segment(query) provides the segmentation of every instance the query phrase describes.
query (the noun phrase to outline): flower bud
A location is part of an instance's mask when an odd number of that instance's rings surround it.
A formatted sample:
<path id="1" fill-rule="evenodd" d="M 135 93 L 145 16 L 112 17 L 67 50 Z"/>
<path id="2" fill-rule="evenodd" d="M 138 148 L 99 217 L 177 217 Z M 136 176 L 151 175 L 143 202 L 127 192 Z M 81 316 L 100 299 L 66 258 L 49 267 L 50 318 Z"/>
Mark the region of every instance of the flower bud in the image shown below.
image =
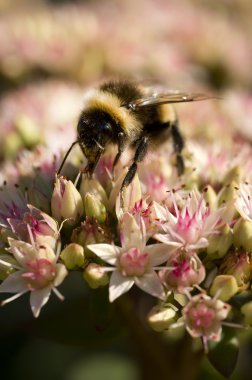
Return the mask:
<path id="1" fill-rule="evenodd" d="M 60 255 L 61 258 L 67 269 L 72 270 L 77 269 L 83 266 L 85 260 L 84 251 L 83 247 L 80 245 L 75 243 L 71 243 L 64 248 Z"/>
<path id="2" fill-rule="evenodd" d="M 89 250 L 89 249 L 85 247 L 89 244 L 94 244 L 101 243 L 110 242 L 110 240 L 106 231 L 103 227 L 100 226 L 96 220 L 91 221 L 87 220 L 86 220 L 80 224 L 82 226 L 75 228 L 72 234 L 71 241 L 72 241 L 79 244 L 83 247 L 85 248 L 85 256 L 88 258 L 92 258 L 94 257 L 94 253 Z"/>
<path id="3" fill-rule="evenodd" d="M 83 273 L 83 277 L 91 288 L 94 289 L 98 288 L 98 287 L 107 285 L 109 282 L 109 277 L 107 273 L 102 266 L 99 265 L 94 263 L 90 263 L 84 271 Z"/>
<path id="4" fill-rule="evenodd" d="M 234 276 L 237 282 L 240 291 L 245 289 L 248 287 L 252 272 L 251 269 L 251 260 L 248 253 L 244 251 L 234 250 L 229 253 L 229 254 L 225 256 L 221 264 L 220 269 L 220 273 Z"/>
<path id="5" fill-rule="evenodd" d="M 106 219 L 106 208 L 96 196 L 88 192 L 85 196 L 84 200 L 85 206 L 85 210 L 86 216 L 90 219 L 96 219 L 99 223 L 104 223 Z"/>
<path id="6" fill-rule="evenodd" d="M 228 223 L 232 220 L 236 213 L 235 201 L 237 197 L 237 192 L 235 188 L 236 184 L 235 182 L 231 182 L 231 183 L 223 187 L 218 195 L 218 203 L 219 207 L 225 205 L 226 207 L 225 211 L 222 215 L 222 222 L 224 222 Z"/>
<path id="7" fill-rule="evenodd" d="M 230 275 L 218 275 L 220 276 L 216 276 L 214 280 L 210 289 L 210 295 L 214 297 L 217 293 L 217 298 L 225 302 L 226 301 L 228 300 L 238 292 L 238 287 L 237 282 L 234 276 Z"/>
<path id="8" fill-rule="evenodd" d="M 217 206 L 217 195 L 215 191 L 212 186 L 208 185 L 206 189 L 206 191 L 204 191 L 204 199 L 205 201 L 209 206 L 212 211 L 216 210 Z"/>
<path id="9" fill-rule="evenodd" d="M 80 193 L 82 197 L 83 200 L 85 201 L 86 194 L 89 193 L 93 195 L 107 208 L 108 204 L 108 199 L 105 190 L 97 180 L 93 178 L 90 179 L 85 176 L 83 176 L 80 188 Z"/>
<path id="10" fill-rule="evenodd" d="M 224 185 L 228 185 L 229 183 L 234 182 L 237 184 L 238 184 L 242 181 L 243 177 L 243 168 L 239 166 L 235 166 L 230 170 L 228 172 L 225 176 L 223 182 Z"/>
<path id="11" fill-rule="evenodd" d="M 209 244 L 207 247 L 207 253 L 211 259 L 217 259 L 221 258 L 225 256 L 232 244 L 233 237 L 231 229 L 228 224 L 226 224 L 218 230 L 219 234 L 213 234 L 208 237 Z"/>
<path id="12" fill-rule="evenodd" d="M 238 248 L 242 247 L 248 252 L 252 252 L 252 221 L 248 220 L 240 219 L 235 223 L 233 231 L 234 233 L 233 244 Z"/>
<path id="13" fill-rule="evenodd" d="M 39 143 L 40 140 L 39 129 L 37 125 L 31 119 L 24 115 L 19 116 L 15 121 L 15 127 L 25 146 L 30 148 L 34 146 Z"/>
<path id="14" fill-rule="evenodd" d="M 72 182 L 67 180 L 62 177 L 57 177 L 56 180 L 54 190 L 52 196 L 51 203 L 52 215 L 56 220 L 60 222 L 68 218 L 68 224 L 74 224 L 80 217 L 83 213 L 83 202 L 80 194 Z"/>
<path id="15" fill-rule="evenodd" d="M 147 319 L 149 325 L 154 331 L 159 332 L 168 329 L 171 324 L 174 323 L 176 317 L 176 313 L 175 308 L 169 307 L 164 307 L 157 305 L 155 305 L 148 314 Z"/>
<path id="16" fill-rule="evenodd" d="M 249 303 L 244 304 L 241 308 L 242 315 L 243 313 L 245 317 L 245 323 L 251 325 L 252 325 L 252 301 L 247 302 Z"/>
<path id="17" fill-rule="evenodd" d="M 20 136 L 15 132 L 11 132 L 6 135 L 4 139 L 3 144 L 1 147 L 3 149 L 3 153 L 6 158 L 14 158 L 17 153 L 23 145 Z"/>

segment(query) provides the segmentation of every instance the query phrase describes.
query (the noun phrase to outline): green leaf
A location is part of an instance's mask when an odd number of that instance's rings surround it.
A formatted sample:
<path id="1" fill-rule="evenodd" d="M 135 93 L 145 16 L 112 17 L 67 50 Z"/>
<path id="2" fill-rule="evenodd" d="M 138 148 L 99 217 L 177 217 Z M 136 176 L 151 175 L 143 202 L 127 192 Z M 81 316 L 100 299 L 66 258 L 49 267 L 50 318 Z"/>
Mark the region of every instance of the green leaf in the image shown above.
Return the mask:
<path id="1" fill-rule="evenodd" d="M 217 371 L 227 378 L 231 376 L 235 368 L 237 362 L 239 351 L 239 344 L 238 340 L 233 331 L 227 331 L 227 330 L 223 332 L 222 338 L 220 342 L 216 343 L 211 342 L 209 345 L 210 350 L 208 356 L 210 362 Z"/>

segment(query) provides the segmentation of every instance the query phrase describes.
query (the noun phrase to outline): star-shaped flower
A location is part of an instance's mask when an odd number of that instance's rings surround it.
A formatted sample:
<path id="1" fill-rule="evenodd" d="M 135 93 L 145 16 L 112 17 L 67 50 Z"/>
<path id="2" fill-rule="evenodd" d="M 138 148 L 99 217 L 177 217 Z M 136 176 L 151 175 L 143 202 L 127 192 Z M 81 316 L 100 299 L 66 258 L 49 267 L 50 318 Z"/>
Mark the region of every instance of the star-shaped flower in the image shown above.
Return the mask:
<path id="1" fill-rule="evenodd" d="M 144 291 L 152 295 L 161 299 L 165 299 L 165 293 L 163 287 L 159 278 L 155 271 L 160 269 L 159 265 L 167 261 L 170 253 L 173 249 L 173 245 L 160 244 L 146 245 L 146 233 L 144 223 L 138 224 L 131 214 L 125 213 L 121 220 L 120 236 L 122 247 L 108 244 L 100 244 L 88 245 L 87 247 L 102 259 L 113 267 L 107 267 L 106 271 L 112 271 L 109 287 L 109 298 L 111 302 L 129 290 L 135 284 Z"/>

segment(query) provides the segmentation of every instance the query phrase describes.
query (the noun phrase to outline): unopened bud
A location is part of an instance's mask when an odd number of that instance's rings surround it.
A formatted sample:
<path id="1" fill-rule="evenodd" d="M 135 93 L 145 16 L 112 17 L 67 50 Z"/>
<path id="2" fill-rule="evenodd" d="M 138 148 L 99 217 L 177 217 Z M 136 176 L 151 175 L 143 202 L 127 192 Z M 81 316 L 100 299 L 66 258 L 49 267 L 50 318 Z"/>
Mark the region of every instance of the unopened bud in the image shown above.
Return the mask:
<path id="1" fill-rule="evenodd" d="M 55 219 L 60 222 L 67 219 L 67 224 L 74 224 L 80 217 L 83 213 L 83 202 L 80 194 L 72 182 L 61 177 L 57 177 L 56 180 L 54 190 L 52 195 L 51 204 L 52 214 Z"/>
<path id="2" fill-rule="evenodd" d="M 216 276 L 214 280 L 210 289 L 210 295 L 214 297 L 217 293 L 217 298 L 225 302 L 226 301 L 228 300 L 238 292 L 238 287 L 237 282 L 234 276 L 230 275 L 218 275 L 220 276 Z"/>
<path id="3" fill-rule="evenodd" d="M 101 184 L 95 179 L 93 178 L 90 179 L 83 176 L 80 188 L 80 193 L 82 197 L 83 200 L 85 201 L 86 194 L 89 193 L 93 195 L 107 208 L 108 204 L 108 199 L 105 191 Z"/>
<path id="4" fill-rule="evenodd" d="M 75 243 L 71 243 L 64 248 L 60 255 L 61 258 L 65 265 L 67 269 L 72 270 L 77 269 L 83 266 L 85 260 L 84 251 L 83 247 L 80 245 Z"/>
<path id="5" fill-rule="evenodd" d="M 22 141 L 19 135 L 15 132 L 9 132 L 4 139 L 3 143 L 1 147 L 3 151 L 4 156 L 7 158 L 11 158 L 15 157 L 17 153 L 23 145 Z"/>
<path id="6" fill-rule="evenodd" d="M 225 176 L 223 182 L 224 185 L 228 185 L 228 184 L 233 182 L 237 184 L 238 184 L 242 181 L 243 177 L 243 168 L 239 166 L 235 166 L 230 170 L 229 171 Z"/>
<path id="7" fill-rule="evenodd" d="M 228 224 L 226 224 L 218 230 L 218 232 L 219 233 L 210 235 L 208 239 L 209 243 L 207 247 L 207 253 L 211 259 L 216 259 L 221 258 L 225 256 L 232 244 L 233 237 L 231 228 L 230 228 Z"/>
<path id="8" fill-rule="evenodd" d="M 204 192 L 204 199 L 206 203 L 207 203 L 212 211 L 216 210 L 217 206 L 217 195 L 215 191 L 212 186 L 208 185 L 206 188 L 206 190 Z"/>
<path id="9" fill-rule="evenodd" d="M 107 214 L 106 213 L 106 208 L 96 196 L 88 192 L 85 196 L 85 201 L 84 199 L 85 205 L 85 210 L 86 216 L 90 219 L 96 219 L 98 222 L 103 223 L 105 222 Z"/>
<path id="10" fill-rule="evenodd" d="M 222 214 L 222 221 L 228 223 L 232 220 L 237 212 L 236 209 L 235 205 L 235 201 L 237 197 L 237 192 L 235 188 L 237 184 L 235 182 L 231 182 L 231 183 L 223 187 L 219 194 L 218 195 L 218 203 L 219 207 L 224 206 L 226 206 L 225 210 Z"/>
<path id="11" fill-rule="evenodd" d="M 95 263 L 90 263 L 84 271 L 83 274 L 84 279 L 86 280 L 89 286 L 93 289 L 95 289 L 99 287 L 107 285 L 109 281 L 109 277 L 107 273 L 102 266 L 99 265 Z"/>
<path id="12" fill-rule="evenodd" d="M 168 329 L 171 324 L 174 323 L 176 316 L 176 312 L 174 308 L 170 307 L 164 307 L 157 305 L 155 305 L 148 314 L 147 319 L 149 325 L 154 331 L 159 332 Z"/>
<path id="13" fill-rule="evenodd" d="M 238 248 L 242 247 L 248 252 L 252 252 L 252 221 L 248 220 L 240 219 L 235 223 L 233 231 L 234 233 L 233 244 Z"/>
<path id="14" fill-rule="evenodd" d="M 15 127 L 21 138 L 26 147 L 30 148 L 36 145 L 40 140 L 39 129 L 37 125 L 33 122 L 33 120 L 24 115 L 20 115 L 15 121 Z"/>
<path id="15" fill-rule="evenodd" d="M 233 250 L 226 255 L 223 260 L 220 267 L 220 272 L 223 274 L 231 275 L 235 277 L 240 291 L 245 289 L 248 287 L 252 272 L 251 271 L 252 267 L 251 266 L 251 260 L 249 255 L 247 252 L 239 250 Z"/>
<path id="16" fill-rule="evenodd" d="M 252 325 L 252 301 L 251 301 L 247 303 L 242 306 L 241 309 L 242 314 L 244 314 L 245 318 L 245 323 L 251 325 Z"/>

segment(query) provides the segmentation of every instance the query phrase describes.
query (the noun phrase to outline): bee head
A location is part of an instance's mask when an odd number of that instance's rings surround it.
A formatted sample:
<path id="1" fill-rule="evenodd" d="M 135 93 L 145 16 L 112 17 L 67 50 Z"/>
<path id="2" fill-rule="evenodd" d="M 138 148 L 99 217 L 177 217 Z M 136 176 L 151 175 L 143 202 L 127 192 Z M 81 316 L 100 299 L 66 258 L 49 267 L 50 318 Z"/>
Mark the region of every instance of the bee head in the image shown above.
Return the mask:
<path id="1" fill-rule="evenodd" d="M 105 149 L 106 145 L 113 139 L 114 123 L 113 119 L 108 114 L 103 111 L 97 110 L 93 110 L 87 112 L 83 111 L 79 119 L 77 128 L 78 138 L 79 143 L 82 150 L 88 161 L 88 164 L 86 170 L 89 174 L 92 174 L 98 162 L 101 155 Z"/>

